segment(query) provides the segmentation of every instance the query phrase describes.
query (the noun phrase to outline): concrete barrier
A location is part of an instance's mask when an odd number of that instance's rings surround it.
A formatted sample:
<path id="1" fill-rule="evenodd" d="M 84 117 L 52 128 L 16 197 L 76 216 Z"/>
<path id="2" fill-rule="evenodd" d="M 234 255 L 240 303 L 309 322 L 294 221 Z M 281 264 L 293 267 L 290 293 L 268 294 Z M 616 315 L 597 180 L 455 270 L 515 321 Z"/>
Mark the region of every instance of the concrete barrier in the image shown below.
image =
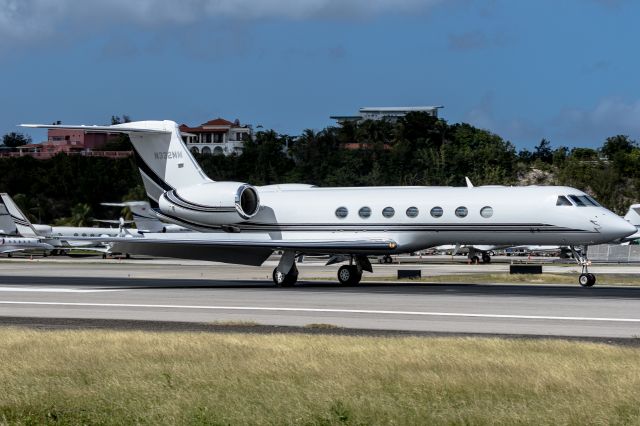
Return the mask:
<path id="1" fill-rule="evenodd" d="M 397 277 L 398 279 L 402 279 L 421 278 L 421 270 L 408 270 L 398 269 L 397 273 Z"/>
<path id="2" fill-rule="evenodd" d="M 542 274 L 542 264 L 510 264 L 510 274 Z"/>

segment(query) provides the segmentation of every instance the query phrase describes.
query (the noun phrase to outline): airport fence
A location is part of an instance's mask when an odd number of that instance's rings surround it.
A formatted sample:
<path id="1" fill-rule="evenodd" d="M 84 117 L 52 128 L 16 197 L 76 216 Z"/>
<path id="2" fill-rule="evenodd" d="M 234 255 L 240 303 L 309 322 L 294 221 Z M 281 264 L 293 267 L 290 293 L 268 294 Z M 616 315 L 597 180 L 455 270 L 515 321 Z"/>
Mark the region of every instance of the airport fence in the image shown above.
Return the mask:
<path id="1" fill-rule="evenodd" d="M 629 263 L 634 262 L 640 262 L 640 245 L 627 245 L 605 244 L 593 245 L 588 247 L 587 254 L 589 260 L 599 262 Z"/>

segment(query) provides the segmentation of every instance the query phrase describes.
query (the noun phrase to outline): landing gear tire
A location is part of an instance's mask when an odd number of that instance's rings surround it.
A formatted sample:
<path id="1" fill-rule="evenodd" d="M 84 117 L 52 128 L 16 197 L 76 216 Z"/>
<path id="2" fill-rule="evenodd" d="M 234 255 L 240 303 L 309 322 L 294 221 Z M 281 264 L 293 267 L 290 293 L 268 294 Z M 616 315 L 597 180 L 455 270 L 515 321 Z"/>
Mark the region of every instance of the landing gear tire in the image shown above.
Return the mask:
<path id="1" fill-rule="evenodd" d="M 482 256 L 482 263 L 483 263 L 487 264 L 491 262 L 491 256 L 487 253 L 483 253 Z"/>
<path id="2" fill-rule="evenodd" d="M 362 275 L 358 270 L 357 266 L 351 265 L 344 265 L 339 268 L 337 276 L 339 281 L 342 285 L 355 285 L 359 283 L 361 279 Z"/>
<path id="3" fill-rule="evenodd" d="M 596 278 L 594 274 L 590 273 L 584 273 L 579 276 L 579 284 L 583 287 L 592 287 L 596 282 Z"/>
<path id="4" fill-rule="evenodd" d="M 273 271 L 272 277 L 274 284 L 278 287 L 289 287 L 293 286 L 297 282 L 298 274 L 298 270 L 294 265 L 287 275 L 279 271 L 277 267 Z"/>
<path id="5" fill-rule="evenodd" d="M 479 257 L 474 255 L 475 256 L 472 256 L 470 260 L 471 260 L 471 264 L 472 264 L 476 265 L 480 263 L 480 259 Z"/>

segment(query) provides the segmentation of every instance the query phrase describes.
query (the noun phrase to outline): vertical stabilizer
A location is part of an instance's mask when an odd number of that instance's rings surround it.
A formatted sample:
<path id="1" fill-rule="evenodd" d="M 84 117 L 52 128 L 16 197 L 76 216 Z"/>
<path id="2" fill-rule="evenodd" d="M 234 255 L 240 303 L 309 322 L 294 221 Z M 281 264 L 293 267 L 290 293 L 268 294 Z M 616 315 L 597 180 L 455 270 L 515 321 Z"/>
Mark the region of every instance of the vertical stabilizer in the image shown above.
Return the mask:
<path id="1" fill-rule="evenodd" d="M 13 221 L 18 232 L 22 237 L 35 238 L 38 236 L 33 226 L 13 200 L 7 193 L 0 193 L 0 197 L 12 221 Z"/>
<path id="2" fill-rule="evenodd" d="M 624 218 L 626 220 L 633 225 L 637 226 L 635 227 L 640 227 L 640 204 L 634 204 L 630 206 L 630 207 Z"/>
<path id="3" fill-rule="evenodd" d="M 169 190 L 192 186 L 211 181 L 202 170 L 187 148 L 182 139 L 178 125 L 173 121 L 166 120 L 162 121 L 140 121 L 108 126 L 22 124 L 21 126 L 31 128 L 64 129 L 80 130 L 92 133 L 102 133 L 113 134 L 120 133 L 128 135 L 133 145 L 135 156 L 147 194 L 153 207 L 157 207 L 158 200 L 163 193 Z"/>
<path id="4" fill-rule="evenodd" d="M 211 181 L 202 170 L 187 148 L 183 141 L 177 124 L 172 121 L 163 121 L 161 122 L 136 122 L 113 126 L 114 128 L 123 127 L 130 128 L 134 126 L 138 128 L 147 126 L 152 130 L 163 130 L 167 133 L 149 133 L 144 131 L 132 132 L 128 134 L 135 150 L 136 161 L 139 168 L 146 191 L 151 201 L 157 203 L 160 197 L 165 191 L 181 188 Z"/>
<path id="5" fill-rule="evenodd" d="M 17 229 L 14 222 L 8 212 L 8 211 L 3 203 L 0 203 L 0 235 L 17 235 Z"/>

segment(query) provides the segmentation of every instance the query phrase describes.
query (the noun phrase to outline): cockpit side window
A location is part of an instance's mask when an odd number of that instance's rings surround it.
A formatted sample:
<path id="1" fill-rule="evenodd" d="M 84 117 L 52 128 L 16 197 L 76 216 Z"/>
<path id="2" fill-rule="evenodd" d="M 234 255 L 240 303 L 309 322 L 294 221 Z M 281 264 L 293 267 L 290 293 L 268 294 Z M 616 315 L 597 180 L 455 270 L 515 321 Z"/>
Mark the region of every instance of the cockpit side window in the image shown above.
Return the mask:
<path id="1" fill-rule="evenodd" d="M 561 195 L 560 197 L 559 195 L 556 203 L 556 206 L 572 206 L 572 204 L 566 197 Z"/>
<path id="2" fill-rule="evenodd" d="M 574 195 L 569 195 L 569 197 L 577 206 L 581 207 L 585 207 L 587 206 L 578 196 Z"/>

